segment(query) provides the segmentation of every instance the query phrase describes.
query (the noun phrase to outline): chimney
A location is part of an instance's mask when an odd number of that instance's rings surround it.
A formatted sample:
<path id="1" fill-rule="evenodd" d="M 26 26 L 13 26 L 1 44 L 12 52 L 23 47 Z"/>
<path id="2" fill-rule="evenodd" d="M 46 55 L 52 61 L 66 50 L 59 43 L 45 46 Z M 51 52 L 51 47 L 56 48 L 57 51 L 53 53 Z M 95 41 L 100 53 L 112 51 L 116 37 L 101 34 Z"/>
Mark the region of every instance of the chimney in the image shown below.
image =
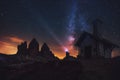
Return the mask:
<path id="1" fill-rule="evenodd" d="M 95 19 L 93 22 L 93 35 L 95 36 L 99 36 L 98 28 L 100 25 L 101 23 L 102 25 L 102 21 L 99 19 Z"/>

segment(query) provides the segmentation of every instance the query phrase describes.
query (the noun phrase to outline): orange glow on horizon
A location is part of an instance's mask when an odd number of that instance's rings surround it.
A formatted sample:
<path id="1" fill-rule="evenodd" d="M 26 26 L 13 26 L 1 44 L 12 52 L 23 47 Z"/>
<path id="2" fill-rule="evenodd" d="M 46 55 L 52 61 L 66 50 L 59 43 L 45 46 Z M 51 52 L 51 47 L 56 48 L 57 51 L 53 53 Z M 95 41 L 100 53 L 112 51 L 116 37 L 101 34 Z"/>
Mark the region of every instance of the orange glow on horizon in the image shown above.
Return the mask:
<path id="1" fill-rule="evenodd" d="M 15 54 L 17 50 L 16 46 L 10 43 L 6 42 L 4 42 L 0 41 L 0 53 L 9 54 L 7 55 L 14 54 Z"/>
<path id="2" fill-rule="evenodd" d="M 57 47 L 51 46 L 51 49 L 55 55 L 56 56 L 60 58 L 61 59 L 63 59 L 66 55 L 66 51 L 65 52 L 64 48 Z M 78 52 L 75 48 L 74 50 L 74 48 L 71 44 L 71 46 L 67 46 L 66 50 L 67 48 L 68 49 L 68 53 L 69 52 L 71 56 L 76 57 Z"/>
<path id="3" fill-rule="evenodd" d="M 24 41 L 24 40 L 14 36 L 10 37 L 8 37 L 8 36 L 3 38 L 6 40 L 0 41 L 0 53 L 7 54 L 8 55 L 15 54 L 17 51 L 17 45 Z"/>
<path id="4" fill-rule="evenodd" d="M 61 59 L 62 59 L 66 56 L 66 52 L 64 51 L 53 51 L 54 55 Z M 76 57 L 76 51 L 69 51 L 71 56 Z"/>

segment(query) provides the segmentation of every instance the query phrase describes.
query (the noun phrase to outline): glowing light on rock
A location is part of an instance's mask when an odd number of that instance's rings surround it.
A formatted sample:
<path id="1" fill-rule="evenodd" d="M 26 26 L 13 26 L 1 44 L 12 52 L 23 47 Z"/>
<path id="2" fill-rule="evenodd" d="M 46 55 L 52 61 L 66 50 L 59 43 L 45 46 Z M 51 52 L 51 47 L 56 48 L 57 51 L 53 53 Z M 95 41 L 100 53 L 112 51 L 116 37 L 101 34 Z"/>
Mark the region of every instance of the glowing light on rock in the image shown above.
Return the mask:
<path id="1" fill-rule="evenodd" d="M 66 47 L 65 50 L 65 52 L 68 52 L 69 51 Z"/>

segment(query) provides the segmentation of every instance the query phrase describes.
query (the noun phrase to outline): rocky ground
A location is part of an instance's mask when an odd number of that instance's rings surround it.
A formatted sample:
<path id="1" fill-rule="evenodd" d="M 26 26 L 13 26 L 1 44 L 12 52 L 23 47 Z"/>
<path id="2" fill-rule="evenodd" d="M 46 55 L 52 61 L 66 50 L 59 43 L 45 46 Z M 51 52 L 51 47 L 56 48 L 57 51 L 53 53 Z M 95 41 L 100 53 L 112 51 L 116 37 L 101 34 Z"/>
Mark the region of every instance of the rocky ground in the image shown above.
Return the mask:
<path id="1" fill-rule="evenodd" d="M 111 61 L 106 60 L 90 59 L 92 60 L 88 59 L 90 60 L 73 61 L 68 61 L 52 62 L 44 63 L 38 62 L 22 63 L 18 64 L 14 64 L 7 66 L 9 65 L 5 66 L 7 65 L 2 65 L 0 69 L 0 80 L 109 80 L 111 79 L 111 75 L 110 75 L 111 73 L 110 68 L 111 68 L 110 64 Z"/>

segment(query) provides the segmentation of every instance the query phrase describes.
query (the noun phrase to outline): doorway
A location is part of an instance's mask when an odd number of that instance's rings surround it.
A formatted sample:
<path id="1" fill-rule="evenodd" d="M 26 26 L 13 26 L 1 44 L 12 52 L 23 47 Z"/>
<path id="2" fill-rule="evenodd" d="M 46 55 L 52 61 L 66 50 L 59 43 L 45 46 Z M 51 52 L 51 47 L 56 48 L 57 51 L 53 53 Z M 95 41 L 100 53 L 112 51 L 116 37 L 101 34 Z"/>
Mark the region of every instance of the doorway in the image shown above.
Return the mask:
<path id="1" fill-rule="evenodd" d="M 87 58 L 88 59 L 92 57 L 92 47 L 90 46 L 86 46 L 84 51 L 85 51 L 84 55 L 86 59 Z"/>

